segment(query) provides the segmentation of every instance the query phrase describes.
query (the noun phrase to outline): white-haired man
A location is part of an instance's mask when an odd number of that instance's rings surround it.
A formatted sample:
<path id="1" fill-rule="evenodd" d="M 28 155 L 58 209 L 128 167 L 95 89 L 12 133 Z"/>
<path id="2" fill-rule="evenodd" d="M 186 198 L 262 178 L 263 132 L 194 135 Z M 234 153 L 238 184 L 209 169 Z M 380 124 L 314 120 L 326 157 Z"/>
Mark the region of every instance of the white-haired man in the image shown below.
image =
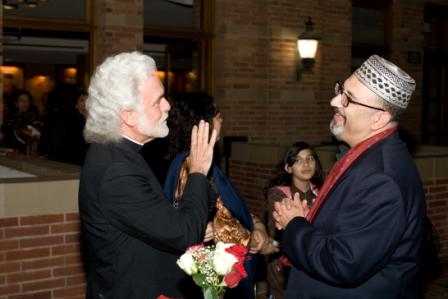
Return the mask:
<path id="1" fill-rule="evenodd" d="M 206 176 L 211 164 L 216 136 L 214 131 L 209 141 L 209 125 L 203 122 L 193 129 L 190 158 L 190 172 L 183 198 L 183 207 L 177 210 L 171 206 L 156 178 L 139 153 L 142 145 L 154 139 L 165 137 L 169 131 L 166 122 L 170 106 L 164 95 L 164 88 L 157 76 L 154 59 L 137 52 L 123 53 L 107 58 L 96 70 L 91 80 L 86 106 L 88 114 L 84 134 L 90 145 L 80 179 L 79 202 L 80 215 L 85 241 L 89 272 L 86 298 L 139 298 L 155 298 L 162 294 L 172 297 L 182 297 L 179 281 L 183 274 L 176 264 L 177 257 L 189 246 L 202 241 L 208 216 L 208 182 Z"/>
<path id="2" fill-rule="evenodd" d="M 298 199 L 284 201 L 276 204 L 274 215 L 279 229 L 284 229 L 282 248 L 293 266 L 287 286 L 287 298 L 337 298 L 352 299 L 420 298 L 417 276 L 425 223 L 425 203 L 423 190 L 418 172 L 405 144 L 400 140 L 397 130 L 398 122 L 408 104 L 415 87 L 415 81 L 397 66 L 374 54 L 343 83 L 336 83 L 335 96 L 330 102 L 335 111 L 330 127 L 333 134 L 349 146 L 350 150 L 338 160 L 331 170 L 314 204 L 308 214 L 305 206 L 300 204 Z"/>

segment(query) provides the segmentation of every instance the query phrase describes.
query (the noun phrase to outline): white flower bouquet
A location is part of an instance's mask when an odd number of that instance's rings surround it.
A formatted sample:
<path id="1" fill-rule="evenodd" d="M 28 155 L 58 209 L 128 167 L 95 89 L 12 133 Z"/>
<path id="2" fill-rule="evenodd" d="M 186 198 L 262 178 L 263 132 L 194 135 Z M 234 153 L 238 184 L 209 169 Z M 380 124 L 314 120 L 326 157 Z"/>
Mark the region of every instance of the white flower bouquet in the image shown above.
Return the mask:
<path id="1" fill-rule="evenodd" d="M 244 247 L 234 244 L 220 242 L 213 246 L 205 246 L 201 244 L 190 247 L 187 250 L 177 261 L 178 266 L 189 275 L 191 275 L 194 281 L 202 290 L 205 299 L 216 299 L 225 292 L 226 288 L 232 288 L 237 286 L 241 279 L 247 276 L 244 266 L 244 260 L 248 250 Z"/>

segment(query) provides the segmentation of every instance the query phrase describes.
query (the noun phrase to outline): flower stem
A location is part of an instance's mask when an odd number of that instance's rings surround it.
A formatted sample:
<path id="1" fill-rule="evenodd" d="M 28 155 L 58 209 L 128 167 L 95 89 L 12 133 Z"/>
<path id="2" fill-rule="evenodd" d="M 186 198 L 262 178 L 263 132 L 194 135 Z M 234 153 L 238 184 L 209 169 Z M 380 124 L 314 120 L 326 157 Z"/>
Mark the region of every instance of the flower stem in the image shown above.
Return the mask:
<path id="1" fill-rule="evenodd" d="M 218 291 L 217 289 L 212 287 L 207 287 L 209 288 L 202 289 L 203 295 L 204 295 L 204 299 L 218 299 Z"/>

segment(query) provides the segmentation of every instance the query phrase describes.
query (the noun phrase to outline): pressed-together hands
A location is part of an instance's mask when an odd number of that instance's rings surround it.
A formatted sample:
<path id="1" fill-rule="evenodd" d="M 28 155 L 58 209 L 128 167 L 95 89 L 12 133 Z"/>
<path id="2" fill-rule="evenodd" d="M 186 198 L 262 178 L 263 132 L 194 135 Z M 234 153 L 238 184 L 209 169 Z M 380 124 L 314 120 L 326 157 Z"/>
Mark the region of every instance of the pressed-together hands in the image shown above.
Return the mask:
<path id="1" fill-rule="evenodd" d="M 193 127 L 191 136 L 191 140 L 190 153 L 188 158 L 188 162 L 189 172 L 192 173 L 197 172 L 202 174 L 207 175 L 213 159 L 213 149 L 216 141 L 217 133 L 214 129 L 210 138 L 209 137 L 209 123 L 201 120 L 198 125 Z"/>
<path id="2" fill-rule="evenodd" d="M 280 230 L 284 229 L 293 218 L 298 217 L 306 217 L 309 211 L 306 200 L 301 201 L 298 193 L 296 193 L 293 199 L 288 198 L 284 198 L 281 202 L 275 202 L 274 207 L 273 215 L 275 222 L 276 228 Z"/>

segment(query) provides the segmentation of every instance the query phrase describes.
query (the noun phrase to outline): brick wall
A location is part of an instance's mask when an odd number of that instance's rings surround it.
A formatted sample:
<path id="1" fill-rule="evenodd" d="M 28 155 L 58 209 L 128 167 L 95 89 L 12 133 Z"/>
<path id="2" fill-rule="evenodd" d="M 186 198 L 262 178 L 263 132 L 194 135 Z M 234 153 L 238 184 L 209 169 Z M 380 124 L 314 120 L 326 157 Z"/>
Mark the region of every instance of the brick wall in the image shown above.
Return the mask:
<path id="1" fill-rule="evenodd" d="M 244 196 L 247 204 L 251 212 L 259 216 L 263 216 L 266 212 L 265 207 L 265 202 L 262 189 L 270 179 L 274 176 L 275 172 L 274 166 L 270 164 L 261 164 L 249 162 L 231 160 L 229 168 L 230 172 L 229 176 Z"/>
<path id="2" fill-rule="evenodd" d="M 427 213 L 432 222 L 436 229 L 440 239 L 441 250 L 441 254 L 439 254 L 445 258 L 448 258 L 448 178 L 441 178 L 434 180 L 428 180 L 424 181 L 424 184 L 427 202 Z"/>
<path id="3" fill-rule="evenodd" d="M 231 172 L 229 176 L 234 184 L 238 187 L 244 196 L 251 211 L 259 215 L 265 214 L 265 202 L 262 191 L 263 186 L 267 183 L 269 179 L 273 177 L 275 166 L 271 164 L 255 163 L 236 160 L 231 160 L 229 168 Z M 448 178 L 441 178 L 434 180 L 426 180 L 423 182 L 426 194 L 427 204 L 427 213 L 439 235 L 441 243 L 441 250 L 439 256 L 448 260 Z"/>
<path id="4" fill-rule="evenodd" d="M 248 136 L 249 142 L 268 144 L 288 144 L 295 140 L 304 140 L 316 144 L 331 142 L 332 138 L 328 130 L 328 124 L 331 117 L 329 102 L 333 95 L 333 88 L 335 80 L 342 80 L 350 75 L 351 67 L 352 23 L 352 2 L 335 0 L 321 1 L 303 0 L 299 1 L 287 0 L 273 0 L 251 1 L 224 0 L 216 2 L 214 69 L 214 94 L 217 102 L 221 109 L 225 123 L 223 135 L 228 136 Z M 420 28 L 423 18 L 423 2 L 407 0 L 394 1 L 390 12 L 392 16 L 389 35 L 391 52 L 391 58 L 416 78 L 418 88 L 409 110 L 409 116 L 402 127 L 418 140 L 421 132 L 421 97 L 422 65 L 407 63 L 407 51 L 422 51 L 423 39 Z M 305 73 L 300 81 L 296 80 L 295 72 L 298 59 L 296 43 L 297 37 L 305 28 L 304 24 L 308 16 L 312 17 L 315 24 L 315 30 L 321 34 L 322 38 L 320 42 L 315 65 L 311 73 Z"/>
<path id="5" fill-rule="evenodd" d="M 77 213 L 14 217 L 0 219 L 0 299 L 38 299 L 68 298 L 79 299 L 84 298 L 85 286 L 85 273 L 82 261 L 81 250 L 79 217 Z M 230 160 L 230 177 L 244 195 L 250 209 L 260 216 L 265 212 L 263 195 L 261 189 L 274 174 L 274 165 L 258 163 Z M 448 258 L 448 178 L 434 180 L 425 180 L 424 184 L 427 197 L 428 214 L 439 234 L 441 241 L 441 257 Z"/>
<path id="6" fill-rule="evenodd" d="M 332 1 L 323 5 L 319 2 L 309 0 L 300 2 L 288 0 L 278 1 L 233 1 L 217 1 L 216 6 L 215 69 L 215 92 L 216 100 L 222 111 L 225 122 L 225 135 L 249 136 L 249 142 L 274 144 L 281 143 L 288 143 L 292 140 L 303 139 L 316 143 L 331 140 L 327 127 L 331 114 L 329 102 L 335 80 L 346 77 L 350 71 L 351 25 L 351 3 L 347 1 Z M 311 73 L 303 73 L 300 82 L 296 78 L 296 65 L 300 63 L 297 51 L 297 37 L 305 28 L 304 24 L 310 15 L 315 23 L 315 31 L 322 33 L 322 41 L 318 51 L 316 64 Z"/>
<path id="7" fill-rule="evenodd" d="M 69 213 L 67 214 L 59 214 L 32 216 L 14 217 L 0 219 L 0 299 L 51 298 L 85 298 L 85 275 L 82 262 L 80 240 L 80 228 L 79 217 L 77 213 Z"/>

